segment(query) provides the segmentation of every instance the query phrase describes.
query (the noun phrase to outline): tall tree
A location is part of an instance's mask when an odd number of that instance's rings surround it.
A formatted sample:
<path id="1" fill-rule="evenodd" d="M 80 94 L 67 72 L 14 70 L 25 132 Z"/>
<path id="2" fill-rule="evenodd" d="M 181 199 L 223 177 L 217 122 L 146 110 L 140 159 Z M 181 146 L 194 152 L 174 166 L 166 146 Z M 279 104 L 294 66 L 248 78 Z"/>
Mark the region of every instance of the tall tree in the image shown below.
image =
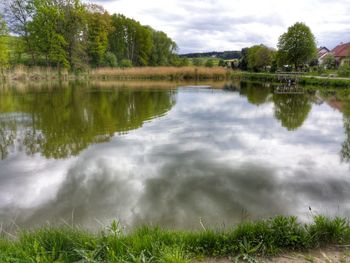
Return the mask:
<path id="1" fill-rule="evenodd" d="M 280 64 L 290 64 L 294 65 L 295 69 L 302 65 L 311 61 L 316 55 L 317 49 L 314 36 L 311 31 L 309 27 L 303 23 L 297 22 L 292 26 L 288 28 L 288 31 L 280 36 L 278 44 L 278 48 Z"/>
<path id="2" fill-rule="evenodd" d="M 64 24 L 64 14 L 57 4 L 58 2 L 55 0 L 34 0 L 34 5 L 37 12 L 33 19 L 28 26 L 31 38 L 34 39 L 33 41 L 38 52 L 45 57 L 45 61 L 47 66 L 58 66 L 69 67 L 68 57 L 66 49 L 67 47 L 67 42 L 64 37 L 63 33 L 60 27 L 60 25 Z"/>
<path id="3" fill-rule="evenodd" d="M 161 31 L 156 31 L 152 29 L 151 28 L 152 34 L 152 39 L 153 43 L 152 52 L 150 58 L 150 62 L 149 64 L 153 66 L 165 66 L 170 64 L 171 59 L 175 52 L 177 48 L 176 43 L 163 32 Z"/>
<path id="4" fill-rule="evenodd" d="M 248 51 L 247 59 L 248 65 L 247 65 L 249 70 L 258 71 L 266 70 L 267 65 L 268 66 L 272 66 L 272 64 L 274 56 L 275 51 L 269 48 L 264 45 L 256 45 L 249 48 Z"/>
<path id="5" fill-rule="evenodd" d="M 126 59 L 130 60 L 134 65 L 141 66 L 148 65 L 150 61 L 150 57 L 152 50 L 152 32 L 150 28 L 143 26 L 138 22 L 132 19 L 126 17 L 122 15 L 112 15 L 112 22 L 113 30 L 110 34 L 109 39 L 109 44 L 111 52 L 115 54 L 119 62 L 120 60 Z"/>
<path id="6" fill-rule="evenodd" d="M 84 68 L 88 63 L 88 59 L 86 49 L 87 42 L 86 38 L 87 32 L 86 34 L 87 12 L 86 7 L 82 4 L 80 0 L 55 0 L 59 2 L 59 7 L 63 13 L 64 18 L 61 22 L 58 29 L 63 36 L 67 44 L 66 46 L 67 56 L 69 63 L 73 70 Z"/>
<path id="7" fill-rule="evenodd" d="M 88 16 L 88 31 L 87 36 L 88 42 L 88 52 L 90 59 L 91 64 L 94 66 L 101 66 L 104 62 L 108 46 L 108 35 L 112 28 L 111 23 L 111 18 L 109 14 L 102 7 L 95 5 L 88 6 L 89 11 Z"/>
<path id="8" fill-rule="evenodd" d="M 34 2 L 34 0 L 5 0 L 4 4 L 5 14 L 5 18 L 9 25 L 10 30 L 14 33 L 20 37 L 20 41 L 23 40 L 24 44 L 24 51 L 29 53 L 31 57 L 33 63 L 35 64 L 36 60 L 35 43 L 32 42 L 33 38 L 30 37 L 29 24 L 32 20 L 36 13 Z"/>

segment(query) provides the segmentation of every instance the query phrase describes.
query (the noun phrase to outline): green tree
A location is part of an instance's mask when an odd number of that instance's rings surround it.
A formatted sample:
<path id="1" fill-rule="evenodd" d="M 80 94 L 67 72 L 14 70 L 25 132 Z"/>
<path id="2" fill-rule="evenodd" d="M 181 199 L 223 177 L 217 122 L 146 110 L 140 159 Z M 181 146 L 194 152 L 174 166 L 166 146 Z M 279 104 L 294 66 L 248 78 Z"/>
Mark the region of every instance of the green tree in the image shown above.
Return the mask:
<path id="1" fill-rule="evenodd" d="M 20 53 L 16 56 L 20 57 L 22 53 L 26 52 L 30 54 L 33 65 L 36 63 L 36 55 L 37 57 L 34 40 L 31 36 L 29 29 L 29 25 L 36 13 L 35 5 L 34 4 L 34 0 L 5 0 L 5 9 L 6 19 L 8 22 L 10 30 L 19 37 L 19 41 L 23 41 L 25 43 L 21 47 L 15 50 Z"/>
<path id="2" fill-rule="evenodd" d="M 98 8 L 95 4 L 92 10 L 90 5 L 90 10 L 88 17 L 88 37 L 87 35 L 88 43 L 88 51 L 90 62 L 93 66 L 99 66 L 103 65 L 108 46 L 108 36 L 111 29 L 111 18 L 109 14 L 105 10 Z"/>
<path id="3" fill-rule="evenodd" d="M 122 15 L 113 15 L 111 20 L 112 20 L 113 29 L 109 37 L 109 43 L 110 51 L 116 55 L 118 61 L 125 59 L 132 60 L 133 65 L 140 66 L 144 66 L 149 64 L 153 46 L 152 39 L 152 30 L 148 27 L 143 26 L 138 22 L 132 19 L 126 17 Z"/>
<path id="4" fill-rule="evenodd" d="M 249 70 L 255 71 L 259 71 L 266 70 L 268 66 L 272 67 L 272 64 L 274 56 L 275 51 L 261 44 L 262 45 L 257 45 L 253 46 L 248 49 L 247 58 L 247 66 Z"/>
<path id="5" fill-rule="evenodd" d="M 69 67 L 68 55 L 66 50 L 67 46 L 67 42 L 59 26 L 64 23 L 64 14 L 57 5 L 55 0 L 34 0 L 34 5 L 36 10 L 36 14 L 33 19 L 28 26 L 31 38 L 35 44 L 36 49 L 38 53 L 45 57 L 45 64 L 48 66 Z"/>
<path id="6" fill-rule="evenodd" d="M 177 49 L 177 47 L 176 43 L 163 32 L 161 31 L 156 31 L 152 29 L 151 28 L 152 34 L 152 42 L 153 40 L 152 50 L 150 58 L 150 62 L 149 64 L 153 66 L 166 66 L 170 64 L 171 60 L 172 57 Z"/>
<path id="7" fill-rule="evenodd" d="M 317 50 L 314 36 L 311 31 L 310 28 L 303 23 L 299 23 L 299 22 L 288 28 L 288 31 L 280 36 L 278 44 L 279 60 L 280 65 L 286 64 L 290 64 L 294 66 L 296 70 L 302 65 L 310 62 L 316 55 Z"/>
<path id="8" fill-rule="evenodd" d="M 6 23 L 0 15 L 0 69 L 2 76 L 3 74 L 3 69 L 8 65 L 9 57 L 9 52 L 7 42 L 7 36 L 8 32 Z"/>
<path id="9" fill-rule="evenodd" d="M 87 34 L 86 29 L 88 14 L 86 7 L 78 0 L 58 0 L 59 8 L 63 14 L 63 19 L 58 26 L 58 29 L 62 34 L 67 44 L 66 46 L 67 58 L 72 69 L 75 70 L 84 69 L 88 63 L 87 48 Z"/>

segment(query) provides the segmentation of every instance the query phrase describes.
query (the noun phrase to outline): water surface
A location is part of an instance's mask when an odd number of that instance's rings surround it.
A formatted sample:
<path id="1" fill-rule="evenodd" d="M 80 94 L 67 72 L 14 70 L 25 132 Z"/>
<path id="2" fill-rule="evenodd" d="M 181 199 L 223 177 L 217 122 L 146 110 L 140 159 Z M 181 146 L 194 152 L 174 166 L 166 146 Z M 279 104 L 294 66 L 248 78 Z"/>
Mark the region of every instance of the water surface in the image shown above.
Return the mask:
<path id="1" fill-rule="evenodd" d="M 200 227 L 199 220 L 213 227 L 231 224 L 248 219 L 264 218 L 280 214 L 299 216 L 301 220 L 307 220 L 314 214 L 350 216 L 350 93 L 345 90 L 330 91 L 318 90 L 308 90 L 301 94 L 276 94 L 270 85 L 239 83 L 223 85 L 221 89 L 204 86 L 183 87 L 174 83 L 147 87 L 141 84 L 127 86 L 115 84 L 93 85 L 71 84 L 64 87 L 19 88 L 9 87 L 0 91 L 0 221 L 8 226 L 14 223 L 25 227 L 40 226 L 48 222 L 55 223 L 66 222 L 93 228 L 117 218 L 125 225 L 131 227 L 141 224 L 150 224 L 173 228 L 191 229 Z"/>

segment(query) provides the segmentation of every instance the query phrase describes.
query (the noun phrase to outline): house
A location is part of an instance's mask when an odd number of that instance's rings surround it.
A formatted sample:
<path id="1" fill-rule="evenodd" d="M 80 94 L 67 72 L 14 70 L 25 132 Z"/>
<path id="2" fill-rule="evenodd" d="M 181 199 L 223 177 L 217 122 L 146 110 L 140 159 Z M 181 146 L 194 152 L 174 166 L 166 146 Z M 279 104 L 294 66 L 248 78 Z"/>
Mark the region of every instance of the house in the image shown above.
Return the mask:
<path id="1" fill-rule="evenodd" d="M 332 50 L 332 54 L 333 54 L 336 60 L 338 66 L 340 66 L 344 64 L 345 63 L 349 63 L 350 51 L 350 42 L 348 43 L 342 43 L 337 46 Z"/>
<path id="2" fill-rule="evenodd" d="M 330 54 L 330 50 L 328 48 L 324 47 L 320 47 L 320 49 L 319 47 L 317 51 L 318 57 L 318 64 L 320 65 L 322 64 L 325 57 L 329 54 Z"/>

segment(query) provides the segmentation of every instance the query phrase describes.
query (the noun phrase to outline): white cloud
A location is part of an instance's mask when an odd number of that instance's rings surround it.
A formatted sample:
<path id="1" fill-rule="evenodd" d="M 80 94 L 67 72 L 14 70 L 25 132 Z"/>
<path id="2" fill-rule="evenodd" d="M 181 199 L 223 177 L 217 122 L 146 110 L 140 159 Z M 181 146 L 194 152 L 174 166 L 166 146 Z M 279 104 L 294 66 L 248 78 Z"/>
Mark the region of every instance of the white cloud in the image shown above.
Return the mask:
<path id="1" fill-rule="evenodd" d="M 199 1 L 173 0 L 164 1 L 158 0 L 143 1 L 139 0 L 89 0 L 93 2 L 101 4 L 111 13 L 120 13 L 133 18 L 156 29 L 164 31 L 178 43 L 180 53 L 219 50 L 238 50 L 244 47 L 261 43 L 275 47 L 279 37 L 293 23 L 301 21 L 310 26 L 315 35 L 319 45 L 325 45 L 332 48 L 340 42 L 350 41 L 350 36 L 349 0 L 332 1 L 318 0 L 271 0 L 267 1 L 251 0 L 203 0 Z"/>

